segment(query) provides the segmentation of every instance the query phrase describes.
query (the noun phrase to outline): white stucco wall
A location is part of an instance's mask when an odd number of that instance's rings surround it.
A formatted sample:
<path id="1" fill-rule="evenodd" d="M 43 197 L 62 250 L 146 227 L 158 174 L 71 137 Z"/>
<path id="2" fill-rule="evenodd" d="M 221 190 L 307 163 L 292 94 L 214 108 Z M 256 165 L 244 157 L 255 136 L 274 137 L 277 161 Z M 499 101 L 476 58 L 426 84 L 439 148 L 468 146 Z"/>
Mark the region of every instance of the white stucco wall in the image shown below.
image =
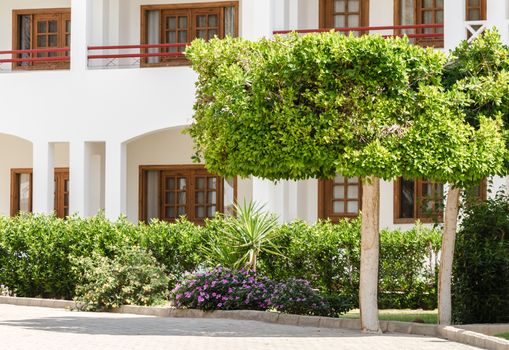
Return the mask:
<path id="1" fill-rule="evenodd" d="M 141 69 L 87 69 L 86 45 L 115 44 L 138 44 L 140 39 L 140 4 L 204 2 L 193 0 L 1 0 L 0 5 L 0 50 L 10 50 L 12 42 L 12 9 L 72 7 L 72 63 L 69 71 L 37 71 L 4 73 L 0 75 L 1 115 L 13 115 L 9 122 L 0 124 L 0 133 L 15 135 L 33 142 L 33 157 L 28 153 L 26 143 L 20 154 L 0 156 L 0 167 L 34 166 L 34 208 L 43 212 L 52 209 L 52 181 L 50 168 L 67 166 L 71 167 L 71 208 L 81 213 L 95 213 L 98 208 L 106 208 L 107 214 L 113 218 L 125 210 L 132 219 L 137 213 L 137 175 L 133 175 L 133 164 L 188 162 L 192 151 L 191 142 L 178 135 L 163 141 L 163 135 L 135 140 L 138 136 L 189 124 L 192 119 L 196 76 L 190 67 L 172 67 Z M 250 39 L 269 36 L 273 29 L 318 28 L 318 0 L 240 0 L 240 33 Z M 278 212 L 285 219 L 298 217 L 313 222 L 317 216 L 317 180 L 298 183 L 281 183 L 274 185 L 256 179 L 239 183 L 239 190 L 261 202 L 268 201 L 268 206 Z M 446 0 L 446 43 L 464 38 L 464 12 L 454 0 Z M 391 25 L 393 21 L 393 0 L 372 0 L 370 7 L 370 25 Z M 488 0 L 488 20 L 507 31 L 508 0 Z M 391 226 L 392 221 L 392 183 L 382 183 L 381 227 Z M 153 144 L 171 151 L 164 154 L 153 152 Z M 0 187 L 7 188 L 9 181 L 0 172 Z M 4 150 L 10 150 L 16 141 L 9 140 Z M 6 212 L 6 205 L 0 203 L 1 214 Z M 137 154 L 134 145 L 139 145 L 138 159 L 133 158 Z M 6 203 L 4 188 L 0 202 Z M 172 143 L 176 142 L 183 147 L 171 148 Z M 98 151 L 92 144 L 100 145 Z"/>

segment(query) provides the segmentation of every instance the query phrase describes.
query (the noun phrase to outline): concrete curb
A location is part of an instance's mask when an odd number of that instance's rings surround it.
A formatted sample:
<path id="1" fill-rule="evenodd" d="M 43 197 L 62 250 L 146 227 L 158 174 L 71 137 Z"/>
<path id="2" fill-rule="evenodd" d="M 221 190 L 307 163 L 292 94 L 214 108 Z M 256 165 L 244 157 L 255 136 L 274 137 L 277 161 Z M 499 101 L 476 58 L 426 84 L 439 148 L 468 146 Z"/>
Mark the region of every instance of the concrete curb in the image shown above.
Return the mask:
<path id="1" fill-rule="evenodd" d="M 226 311 L 220 310 L 208 312 L 200 310 L 176 309 L 168 307 L 150 307 L 125 305 L 112 312 L 148 316 L 186 318 L 212 318 L 256 321 L 295 326 L 355 330 L 360 330 L 360 320 L 310 316 L 304 316 L 272 312 L 245 310 Z M 393 321 L 380 321 L 380 325 L 383 332 L 409 334 L 444 338 L 448 340 L 489 350 L 509 350 L 509 341 L 499 338 L 456 327 Z M 73 301 L 12 297 L 0 297 L 0 304 L 8 304 L 12 305 L 57 308 L 75 308 L 77 304 Z M 461 327 L 468 328 L 481 325 L 466 325 Z"/>
<path id="2" fill-rule="evenodd" d="M 46 308 L 72 308 L 76 306 L 76 304 L 74 301 L 64 300 L 45 299 L 33 298 L 9 297 L 4 296 L 0 296 L 0 304 L 7 304 L 21 306 L 48 307 Z"/>

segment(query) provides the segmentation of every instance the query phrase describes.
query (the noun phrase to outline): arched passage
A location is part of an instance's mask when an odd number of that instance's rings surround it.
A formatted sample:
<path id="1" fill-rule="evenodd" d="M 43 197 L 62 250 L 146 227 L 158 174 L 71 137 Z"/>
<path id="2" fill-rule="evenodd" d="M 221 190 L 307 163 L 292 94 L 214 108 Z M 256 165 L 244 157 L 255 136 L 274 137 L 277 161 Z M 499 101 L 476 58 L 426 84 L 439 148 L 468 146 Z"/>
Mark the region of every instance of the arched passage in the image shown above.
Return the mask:
<path id="1" fill-rule="evenodd" d="M 29 170 L 31 170 L 33 162 L 33 146 L 31 141 L 10 134 L 0 133 L 0 215 L 11 215 L 11 206 L 15 204 L 26 209 L 30 207 L 31 176 Z M 17 179 L 18 186 L 11 182 Z M 19 202 L 17 204 L 13 201 Z"/>
<path id="2" fill-rule="evenodd" d="M 127 217 L 132 221 L 144 220 L 156 217 L 164 218 L 183 213 L 185 209 L 195 211 L 188 214 L 200 221 L 199 217 L 208 216 L 214 212 L 226 210 L 236 196 L 237 200 L 250 200 L 252 193 L 252 183 L 250 179 L 223 180 L 206 173 L 204 167 L 193 163 L 192 158 L 194 151 L 193 140 L 189 135 L 181 133 L 185 127 L 181 126 L 156 131 L 139 136 L 126 142 L 126 179 Z M 213 183 L 218 180 L 217 189 Z M 178 183 L 181 178 L 182 184 Z"/>

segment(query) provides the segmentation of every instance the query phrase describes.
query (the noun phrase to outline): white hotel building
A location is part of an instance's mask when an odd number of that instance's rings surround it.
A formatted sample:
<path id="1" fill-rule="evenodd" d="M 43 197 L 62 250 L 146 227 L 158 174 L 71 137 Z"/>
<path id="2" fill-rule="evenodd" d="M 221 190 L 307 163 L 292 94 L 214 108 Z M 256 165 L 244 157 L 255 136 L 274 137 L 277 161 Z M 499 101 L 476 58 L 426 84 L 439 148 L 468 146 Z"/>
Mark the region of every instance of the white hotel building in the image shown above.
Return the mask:
<path id="1" fill-rule="evenodd" d="M 266 203 L 266 208 L 278 214 L 282 220 L 304 219 L 310 222 L 327 217 L 332 219 L 355 216 L 360 206 L 361 186 L 357 179 L 345 179 L 339 176 L 333 181 L 310 180 L 297 182 L 283 181 L 276 184 L 258 178 L 225 180 L 207 173 L 203 167 L 192 163 L 193 145 L 191 138 L 181 131 L 192 122 L 196 75 L 180 53 L 193 38 L 232 35 L 252 39 L 272 36 L 275 31 L 355 27 L 357 31 L 389 35 L 410 33 L 415 44 L 451 50 L 462 40 L 475 37 L 486 28 L 498 27 L 504 41 L 509 44 L 509 0 L 240 0 L 236 1 L 158 0 L 0 0 L 0 215 L 15 215 L 18 211 L 55 212 L 60 217 L 73 213 L 91 217 L 103 208 L 108 218 L 114 219 L 123 213 L 133 222 L 155 218 L 171 220 L 183 213 L 197 223 L 219 211 L 223 211 L 237 198 Z M 442 196 L 443 186 L 428 183 L 421 179 L 381 182 L 381 227 L 407 227 L 419 219 L 426 221 L 428 215 L 421 205 Z M 496 178 L 488 183 L 496 190 L 506 184 L 506 179 Z M 481 192 L 486 195 L 486 187 L 481 185 Z"/>

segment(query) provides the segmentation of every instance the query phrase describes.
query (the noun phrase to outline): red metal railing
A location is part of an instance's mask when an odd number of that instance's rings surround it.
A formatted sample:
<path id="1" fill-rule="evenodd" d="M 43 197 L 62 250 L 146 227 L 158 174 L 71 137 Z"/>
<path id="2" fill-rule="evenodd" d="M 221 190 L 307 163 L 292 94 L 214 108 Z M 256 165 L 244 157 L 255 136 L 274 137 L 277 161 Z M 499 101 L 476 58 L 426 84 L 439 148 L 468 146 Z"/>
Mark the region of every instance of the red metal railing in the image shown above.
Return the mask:
<path id="1" fill-rule="evenodd" d="M 0 51 L 0 56 L 5 55 L 10 55 L 12 58 L 0 58 L 0 64 L 5 63 L 31 63 L 60 62 L 70 62 L 70 58 L 69 54 L 70 50 L 69 48 L 47 48 L 43 49 L 14 50 L 4 51 Z M 50 56 L 48 55 L 52 53 L 61 53 L 65 55 L 59 56 Z M 46 54 L 47 56 L 43 57 L 38 57 L 39 54 Z M 27 57 L 23 57 L 20 55 L 27 55 Z M 18 66 L 22 68 L 24 66 Z"/>
<path id="2" fill-rule="evenodd" d="M 422 32 L 414 33 L 401 33 L 400 31 L 408 30 L 423 31 L 426 29 L 444 29 L 444 24 L 422 24 L 420 25 L 404 25 L 382 26 L 349 27 L 331 28 L 296 30 L 280 30 L 272 32 L 275 34 L 286 34 L 294 32 L 303 34 L 321 32 L 328 32 L 332 30 L 339 32 L 368 32 L 370 33 L 376 31 L 394 31 L 394 33 L 381 35 L 384 37 L 401 37 L 406 36 L 411 39 L 416 38 L 443 39 L 444 34 L 439 32 L 427 33 Z"/>
<path id="3" fill-rule="evenodd" d="M 131 45 L 102 46 L 89 46 L 88 48 L 89 52 L 94 51 L 121 50 L 140 50 L 135 53 L 94 54 L 88 54 L 88 60 L 111 59 L 134 58 L 167 57 L 182 57 L 184 56 L 183 52 L 176 52 L 164 51 L 164 49 L 186 47 L 187 43 L 180 43 L 176 44 L 153 44 Z M 149 52 L 150 49 L 159 49 L 155 52 Z"/>
<path id="4" fill-rule="evenodd" d="M 152 44 L 130 45 L 98 46 L 88 46 L 88 59 L 90 64 L 95 61 L 99 63 L 97 66 L 101 66 L 99 60 L 108 60 L 106 66 L 114 62 L 119 66 L 118 60 L 123 59 L 133 59 L 135 65 L 139 65 L 142 59 L 155 58 L 159 58 L 156 63 L 164 63 L 163 58 L 178 58 L 184 57 L 184 53 L 176 50 L 187 46 L 189 44 L 183 43 L 175 44 Z M 411 39 L 419 39 L 423 41 L 438 41 L 443 39 L 444 34 L 436 31 L 445 27 L 441 24 L 424 24 L 420 25 L 404 25 L 338 28 L 330 28 L 298 30 L 280 30 L 272 32 L 275 34 L 287 34 L 292 32 L 303 33 L 327 32 L 331 30 L 339 32 L 351 32 L 370 33 L 382 31 L 392 31 L 392 34 L 383 33 L 382 37 L 399 37 L 406 36 Z M 104 53 L 112 50 L 119 51 L 114 53 Z M 402 31 L 414 31 L 411 33 L 405 33 Z M 155 62 L 144 61 L 149 64 Z M 433 32 L 429 33 L 424 32 L 425 30 Z M 93 53 L 93 52 L 103 51 L 100 53 Z M 127 49 L 128 52 L 121 53 Z M 173 48 L 173 53 L 169 50 Z"/>

